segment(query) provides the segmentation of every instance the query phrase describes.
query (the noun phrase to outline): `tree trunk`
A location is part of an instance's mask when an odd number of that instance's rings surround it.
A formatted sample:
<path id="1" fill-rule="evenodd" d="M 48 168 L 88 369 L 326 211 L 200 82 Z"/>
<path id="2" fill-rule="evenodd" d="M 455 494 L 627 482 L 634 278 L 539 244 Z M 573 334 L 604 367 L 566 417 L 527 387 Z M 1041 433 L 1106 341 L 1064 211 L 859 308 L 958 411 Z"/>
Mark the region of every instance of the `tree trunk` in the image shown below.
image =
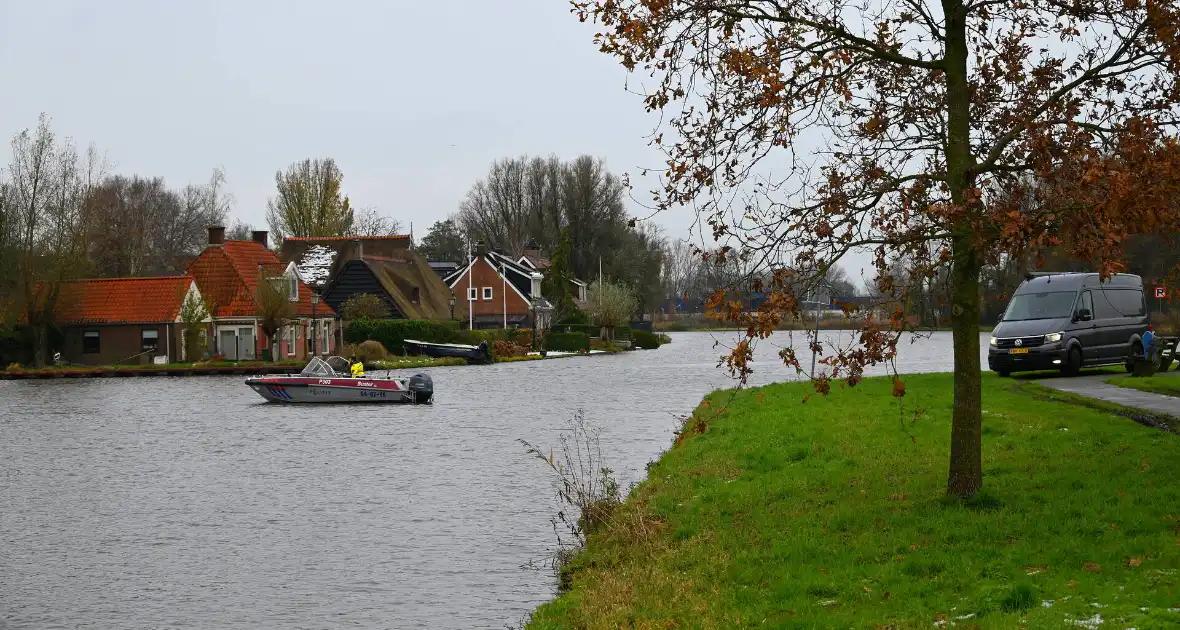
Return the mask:
<path id="1" fill-rule="evenodd" d="M 952 200 L 963 215 L 953 228 L 951 284 L 951 324 L 953 337 L 954 385 L 950 457 L 947 494 L 962 498 L 974 496 L 982 487 L 981 444 L 981 386 L 979 316 L 980 307 L 979 278 L 982 266 L 979 254 L 975 250 L 975 227 L 973 219 L 978 217 L 979 209 L 973 206 L 967 193 L 974 188 L 973 168 L 975 163 L 971 145 L 971 86 L 968 80 L 967 12 L 962 0 L 942 0 L 946 26 L 945 49 L 947 128 L 946 142 L 947 180 Z"/>
<path id="2" fill-rule="evenodd" d="M 982 487 L 981 440 L 981 376 L 979 323 L 980 307 L 979 278 L 980 266 L 970 244 L 965 239 L 956 242 L 955 266 L 951 275 L 952 297 L 952 314 L 951 323 L 953 338 L 954 384 L 950 459 L 947 494 L 963 498 L 974 496 Z"/>
<path id="3" fill-rule="evenodd" d="M 48 333 L 47 326 L 43 324 L 38 324 L 34 326 L 34 365 L 39 368 L 47 367 L 48 359 Z"/>

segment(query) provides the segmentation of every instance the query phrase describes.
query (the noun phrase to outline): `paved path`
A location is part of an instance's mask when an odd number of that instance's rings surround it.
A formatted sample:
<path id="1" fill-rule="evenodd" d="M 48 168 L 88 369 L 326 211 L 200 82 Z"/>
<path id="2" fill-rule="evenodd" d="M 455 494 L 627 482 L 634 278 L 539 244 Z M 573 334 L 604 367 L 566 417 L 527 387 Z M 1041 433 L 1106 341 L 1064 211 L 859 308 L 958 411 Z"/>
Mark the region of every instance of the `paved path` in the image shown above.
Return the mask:
<path id="1" fill-rule="evenodd" d="M 1040 384 L 1051 388 L 1128 407 L 1180 418 L 1180 398 L 1115 386 L 1104 382 L 1113 375 L 1103 374 L 1068 378 L 1053 378 L 1034 381 Z"/>

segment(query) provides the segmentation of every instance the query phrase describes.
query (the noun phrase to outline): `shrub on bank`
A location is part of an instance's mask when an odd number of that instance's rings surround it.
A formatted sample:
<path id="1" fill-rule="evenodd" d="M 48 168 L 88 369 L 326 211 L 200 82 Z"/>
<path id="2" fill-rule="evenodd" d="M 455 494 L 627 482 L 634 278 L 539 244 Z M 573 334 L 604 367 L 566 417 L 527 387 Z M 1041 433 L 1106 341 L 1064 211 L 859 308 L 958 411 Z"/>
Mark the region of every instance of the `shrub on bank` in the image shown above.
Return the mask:
<path id="1" fill-rule="evenodd" d="M 588 352 L 590 349 L 590 339 L 586 334 L 579 332 L 553 332 L 548 334 L 545 340 L 545 348 L 548 351 L 563 352 Z"/>
<path id="2" fill-rule="evenodd" d="M 385 347 L 380 342 L 373 340 L 367 340 L 357 344 L 346 344 L 342 349 L 344 358 L 356 357 L 361 362 L 367 364 L 386 359 L 389 354 Z"/>
<path id="3" fill-rule="evenodd" d="M 632 340 L 634 347 L 642 349 L 658 349 L 661 344 L 660 338 L 656 334 L 638 329 L 632 332 Z"/>
<path id="4" fill-rule="evenodd" d="M 529 350 L 528 346 L 521 345 L 511 341 L 498 340 L 493 343 L 493 356 L 497 359 L 523 356 L 527 355 Z"/>

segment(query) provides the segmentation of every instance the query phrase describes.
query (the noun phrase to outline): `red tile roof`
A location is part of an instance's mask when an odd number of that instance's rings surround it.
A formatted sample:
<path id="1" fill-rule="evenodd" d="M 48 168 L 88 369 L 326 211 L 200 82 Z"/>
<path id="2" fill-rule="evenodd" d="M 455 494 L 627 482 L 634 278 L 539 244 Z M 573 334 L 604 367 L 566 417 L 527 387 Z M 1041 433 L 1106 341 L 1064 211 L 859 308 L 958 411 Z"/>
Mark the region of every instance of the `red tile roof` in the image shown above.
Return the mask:
<path id="1" fill-rule="evenodd" d="M 364 236 L 343 236 L 321 237 L 286 237 L 283 241 L 304 242 L 324 242 L 349 241 L 394 240 L 407 239 L 412 238 L 407 234 L 402 235 Z"/>
<path id="2" fill-rule="evenodd" d="M 53 310 L 54 321 L 60 324 L 151 324 L 174 322 L 178 317 L 182 303 L 194 279 L 189 276 L 169 276 L 80 280 L 61 283 Z M 43 284 L 38 287 L 39 292 L 46 291 L 49 286 Z"/>
<path id="3" fill-rule="evenodd" d="M 188 271 L 195 279 L 203 297 L 214 306 L 213 317 L 251 317 L 257 315 L 255 297 L 260 271 L 270 275 L 280 275 L 286 267 L 273 251 L 253 241 L 225 241 L 223 245 L 211 245 L 189 266 Z M 296 314 L 302 316 L 311 316 L 313 311 L 310 299 L 312 292 L 303 282 L 299 280 Z M 314 311 L 317 316 L 334 316 L 335 312 L 325 303 L 321 302 Z"/>

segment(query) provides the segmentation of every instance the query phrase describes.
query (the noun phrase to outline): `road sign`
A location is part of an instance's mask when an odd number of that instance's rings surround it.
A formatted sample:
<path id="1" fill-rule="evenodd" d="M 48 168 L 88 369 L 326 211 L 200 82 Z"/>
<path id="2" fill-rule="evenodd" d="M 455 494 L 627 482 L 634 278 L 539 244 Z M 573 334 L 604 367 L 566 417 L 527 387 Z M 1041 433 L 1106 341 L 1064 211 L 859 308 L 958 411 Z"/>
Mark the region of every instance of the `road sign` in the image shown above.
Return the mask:
<path id="1" fill-rule="evenodd" d="M 1160 299 L 1166 299 L 1166 288 L 1158 285 L 1155 289 L 1155 298 Z"/>

